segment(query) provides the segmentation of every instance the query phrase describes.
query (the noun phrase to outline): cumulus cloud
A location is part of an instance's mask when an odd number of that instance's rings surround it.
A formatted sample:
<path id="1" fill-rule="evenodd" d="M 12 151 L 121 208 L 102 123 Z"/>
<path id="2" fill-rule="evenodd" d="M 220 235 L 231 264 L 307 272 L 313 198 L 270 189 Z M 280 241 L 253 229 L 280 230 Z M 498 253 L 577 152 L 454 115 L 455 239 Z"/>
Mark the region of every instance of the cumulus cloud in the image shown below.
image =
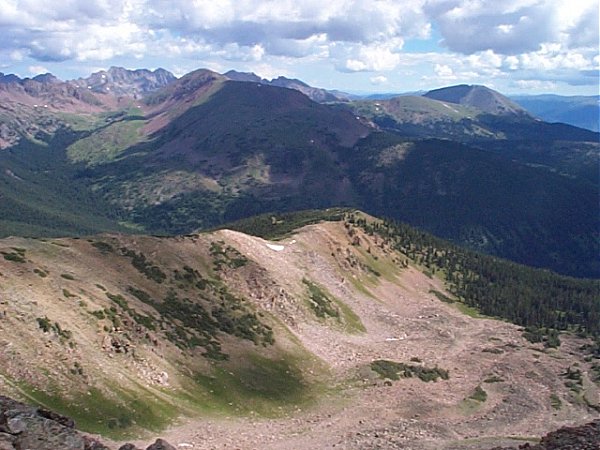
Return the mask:
<path id="1" fill-rule="evenodd" d="M 566 42 L 574 46 L 594 44 L 597 48 L 598 32 L 598 0 L 574 0 L 567 2 L 555 0 L 431 0 L 424 7 L 425 13 L 438 24 L 443 38 L 442 43 L 452 51 L 469 54 L 487 50 L 506 55 L 511 55 L 538 50 L 542 44 L 552 42 Z"/>
<path id="2" fill-rule="evenodd" d="M 46 67 L 38 65 L 32 65 L 34 66 L 29 66 L 28 69 L 31 75 L 35 75 L 48 73 L 49 71 Z"/>
<path id="3" fill-rule="evenodd" d="M 396 68 L 400 61 L 401 57 L 399 52 L 395 51 L 395 45 L 384 45 L 377 44 L 373 45 L 358 46 L 343 50 L 350 55 L 341 61 L 340 70 L 349 72 L 372 71 L 388 71 Z"/>
<path id="4" fill-rule="evenodd" d="M 378 76 L 371 77 L 369 80 L 371 84 L 376 85 L 382 85 L 387 83 L 388 81 L 387 77 L 386 77 L 382 75 L 376 75 Z"/>
<path id="5" fill-rule="evenodd" d="M 240 63 L 279 67 L 289 66 L 291 61 L 301 60 L 303 64 L 326 63 L 344 73 L 365 72 L 390 73 L 416 63 L 428 66 L 430 80 L 459 80 L 474 79 L 485 83 L 486 78 L 515 76 L 527 81 L 533 76 L 560 76 L 572 83 L 591 83 L 598 66 L 598 0 L 402 0 L 301 0 L 63 0 L 56 2 L 37 0 L 3 0 L 0 10 L 0 57 L 5 61 L 21 61 L 33 65 L 69 60 L 97 64 L 117 58 L 186 58 L 190 63 L 178 61 L 180 67 L 194 66 L 192 61 L 201 61 L 206 66 L 230 66 Z M 412 39 L 430 40 L 435 35 L 446 50 L 427 54 L 407 53 L 404 49 L 406 42 Z"/>
<path id="6" fill-rule="evenodd" d="M 292 0 L 249 0 L 243 1 L 221 0 L 64 0 L 57 4 L 38 0 L 6 0 L 0 14 L 0 42 L 2 48 L 26 52 L 30 57 L 42 61 L 60 61 L 70 59 L 109 59 L 115 56 L 179 48 L 179 54 L 219 52 L 222 56 L 243 60 L 256 49 L 262 49 L 267 55 L 300 58 L 315 54 L 328 58 L 330 46 L 347 45 L 357 55 L 342 62 L 349 70 L 377 70 L 381 68 L 393 69 L 394 56 L 389 55 L 389 41 L 413 37 L 427 37 L 432 27 L 422 10 L 423 0 L 408 0 L 400 4 L 393 0 L 333 0 L 325 3 L 315 0 L 296 1 Z M 374 56 L 367 55 L 368 51 L 374 51 Z"/>

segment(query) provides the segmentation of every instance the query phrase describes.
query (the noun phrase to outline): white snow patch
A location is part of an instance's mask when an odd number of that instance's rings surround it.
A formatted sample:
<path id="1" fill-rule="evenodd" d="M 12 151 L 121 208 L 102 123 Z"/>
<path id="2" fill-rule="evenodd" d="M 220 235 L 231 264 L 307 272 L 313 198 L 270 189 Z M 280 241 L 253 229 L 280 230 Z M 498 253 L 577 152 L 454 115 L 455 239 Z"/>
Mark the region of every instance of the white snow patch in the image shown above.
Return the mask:
<path id="1" fill-rule="evenodd" d="M 458 111 L 445 103 L 442 103 L 444 106 L 456 113 L 458 113 Z"/>

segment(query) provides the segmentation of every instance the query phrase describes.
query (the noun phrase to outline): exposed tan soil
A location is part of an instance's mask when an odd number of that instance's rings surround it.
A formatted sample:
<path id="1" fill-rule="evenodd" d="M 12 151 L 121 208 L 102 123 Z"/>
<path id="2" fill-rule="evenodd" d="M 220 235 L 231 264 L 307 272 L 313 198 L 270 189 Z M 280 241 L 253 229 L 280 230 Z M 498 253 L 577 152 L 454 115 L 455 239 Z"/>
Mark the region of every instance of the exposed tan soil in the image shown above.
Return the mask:
<path id="1" fill-rule="evenodd" d="M 431 290 L 444 291 L 442 280 L 427 277 L 415 265 L 399 270 L 398 256 L 369 236 L 360 234 L 360 245 L 355 245 L 341 223 L 327 223 L 306 227 L 297 234 L 277 243 L 285 247 L 281 252 L 268 247 L 266 241 L 232 231 L 170 239 L 119 236 L 102 239 L 118 241 L 156 261 L 176 267 L 186 264 L 200 268 L 210 263 L 206 253 L 210 242 L 222 241 L 250 259 L 253 264 L 222 272 L 222 279 L 267 316 L 275 319 L 277 346 L 292 351 L 299 343 L 328 367 L 327 376 L 314 374 L 326 385 L 315 402 L 282 413 L 279 417 L 216 415 L 181 419 L 159 435 L 179 448 L 224 449 L 485 449 L 498 445 L 515 445 L 515 439 L 535 438 L 561 426 L 589 422 L 599 415 L 582 403 L 564 386 L 564 371 L 577 363 L 584 373 L 589 368 L 579 352 L 582 341 L 565 335 L 559 350 L 545 350 L 524 340 L 518 326 L 492 319 L 470 317 L 436 297 Z M 140 383 L 160 397 L 162 389 L 177 389 L 182 376 L 181 353 L 157 334 L 158 345 L 136 341 L 136 359 L 106 349 L 106 336 L 113 336 L 73 304 L 83 300 L 90 311 L 107 305 L 104 291 L 123 294 L 130 283 L 152 292 L 152 283 L 135 272 L 125 258 L 98 254 L 85 239 L 44 242 L 12 238 L 1 241 L 0 250 L 26 248 L 26 264 L 0 260 L 0 361 L 0 393 L 19 394 L 11 380 L 21 380 L 44 389 L 46 378 L 67 389 L 74 380 L 63 369 L 80 360 L 91 385 L 103 377 L 129 384 Z M 307 305 L 303 279 L 308 279 L 350 308 L 360 319 L 367 332 L 352 332 L 332 319 L 318 319 Z M 449 379 L 426 383 L 416 378 L 385 381 L 369 368 L 371 362 L 382 359 L 448 369 Z M 34 319 L 45 314 L 74 332 L 75 348 L 69 349 L 38 329 Z M 235 357 L 251 347 L 225 339 L 227 349 Z M 488 394 L 485 402 L 468 399 L 479 385 Z M 151 307 L 128 297 L 129 304 L 140 312 L 151 313 Z M 152 433 L 137 441 L 140 446 L 152 443 L 157 435 Z M 309 380 L 315 363 L 306 361 L 304 370 Z M 36 267 L 50 273 L 44 278 L 31 272 Z M 76 299 L 63 298 L 64 288 L 76 295 Z M 598 396 L 598 390 L 590 384 L 588 395 Z M 551 396 L 560 399 L 560 406 L 553 405 Z M 73 280 L 66 279 L 59 274 L 72 274 Z"/>
<path id="2" fill-rule="evenodd" d="M 228 242 L 233 242 L 240 251 L 263 265 L 279 284 L 285 285 L 307 274 L 352 308 L 359 315 L 368 332 L 356 335 L 342 333 L 313 321 L 303 321 L 289 327 L 308 349 L 327 363 L 338 383 L 334 392 L 322 398 L 319 404 L 307 411 L 300 411 L 280 419 L 254 419 L 192 420 L 170 429 L 164 436 L 170 441 L 187 448 L 208 449 L 234 448 L 245 449 L 319 449 L 334 448 L 357 449 L 383 448 L 446 449 L 472 449 L 515 444 L 515 439 L 534 438 L 565 424 L 580 423 L 596 418 L 598 414 L 570 403 L 561 376 L 566 367 L 578 361 L 577 348 L 582 344 L 574 339 L 565 339 L 559 351 L 544 351 L 524 340 L 518 327 L 498 320 L 467 317 L 452 306 L 442 303 L 430 293 L 431 289 L 443 290 L 442 283 L 411 267 L 397 274 L 393 281 L 383 281 L 375 287 L 369 287 L 372 297 L 358 292 L 339 270 L 330 270 L 337 265 L 331 252 L 346 238 L 338 224 L 310 226 L 299 234 L 281 243 L 287 247 L 281 252 L 271 251 L 259 240 L 234 232 L 223 232 Z M 450 370 L 450 380 L 425 383 L 417 379 L 404 379 L 387 386 L 366 367 L 375 359 L 406 361 L 416 357 L 428 366 L 438 366 Z M 479 384 L 489 395 L 484 403 L 464 401 Z M 549 397 L 556 392 L 564 401 L 559 411 L 552 408 Z M 487 383 L 483 381 L 493 375 L 500 377 L 503 382 Z"/>

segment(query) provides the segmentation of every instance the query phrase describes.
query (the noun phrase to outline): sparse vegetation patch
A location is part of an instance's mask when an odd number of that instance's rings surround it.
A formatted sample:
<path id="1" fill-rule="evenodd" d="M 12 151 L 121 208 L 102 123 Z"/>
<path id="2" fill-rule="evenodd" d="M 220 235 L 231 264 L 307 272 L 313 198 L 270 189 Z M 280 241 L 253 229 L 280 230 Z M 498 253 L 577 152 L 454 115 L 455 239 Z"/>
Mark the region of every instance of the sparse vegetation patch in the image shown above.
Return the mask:
<path id="1" fill-rule="evenodd" d="M 376 372 L 381 378 L 393 380 L 398 380 L 402 378 L 409 378 L 416 377 L 425 382 L 436 381 L 439 379 L 445 380 L 449 380 L 449 373 L 447 370 L 437 367 L 431 368 L 419 365 L 413 365 L 386 360 L 377 360 L 372 362 L 370 366 L 372 370 Z"/>
<path id="2" fill-rule="evenodd" d="M 213 258 L 213 266 L 215 271 L 220 271 L 223 266 L 233 269 L 245 266 L 248 262 L 248 258 L 243 255 L 235 248 L 229 245 L 225 245 L 225 241 L 216 241 L 212 242 L 209 250 L 210 254 Z"/>
<path id="3" fill-rule="evenodd" d="M 542 343 L 545 348 L 558 348 L 561 344 L 558 330 L 547 328 L 542 328 L 535 327 L 529 326 L 531 327 L 527 327 L 523 333 L 523 337 L 532 343 Z"/>
<path id="4" fill-rule="evenodd" d="M 154 281 L 159 284 L 164 282 L 167 277 L 166 275 L 157 265 L 150 261 L 148 261 L 143 253 L 138 253 L 123 246 L 120 250 L 123 255 L 127 256 L 132 258 L 132 263 L 133 267 L 148 278 Z"/>
<path id="5" fill-rule="evenodd" d="M 335 304 L 321 288 L 304 277 L 302 281 L 308 288 L 309 294 L 310 305 L 316 315 L 321 318 L 339 318 L 340 313 Z"/>
<path id="6" fill-rule="evenodd" d="M 433 289 L 432 288 L 429 292 L 436 296 L 442 302 L 450 304 L 455 303 L 455 300 L 449 297 L 443 293 L 437 290 Z"/>
<path id="7" fill-rule="evenodd" d="M 68 340 L 72 337 L 72 332 L 69 330 L 63 329 L 58 322 L 52 322 L 48 317 L 44 316 L 45 317 L 38 317 L 36 320 L 40 329 L 45 333 L 49 333 L 52 332 L 61 338 Z"/>
<path id="8" fill-rule="evenodd" d="M 24 256 L 24 252 L 15 252 L 17 251 L 10 252 L 6 252 L 2 251 L 3 256 L 5 260 L 18 263 L 25 263 L 26 261 L 25 257 Z"/>
<path id="9" fill-rule="evenodd" d="M 468 399 L 476 401 L 482 403 L 486 401 L 487 399 L 487 394 L 485 390 L 480 386 L 477 386 L 473 392 L 468 398 Z"/>
<path id="10" fill-rule="evenodd" d="M 492 375 L 484 379 L 484 383 L 498 383 L 506 381 L 501 377 L 497 375 Z"/>
<path id="11" fill-rule="evenodd" d="M 114 249 L 111 245 L 105 242 L 101 241 L 96 241 L 91 243 L 91 245 L 97 249 L 102 253 L 111 253 L 115 250 Z"/>

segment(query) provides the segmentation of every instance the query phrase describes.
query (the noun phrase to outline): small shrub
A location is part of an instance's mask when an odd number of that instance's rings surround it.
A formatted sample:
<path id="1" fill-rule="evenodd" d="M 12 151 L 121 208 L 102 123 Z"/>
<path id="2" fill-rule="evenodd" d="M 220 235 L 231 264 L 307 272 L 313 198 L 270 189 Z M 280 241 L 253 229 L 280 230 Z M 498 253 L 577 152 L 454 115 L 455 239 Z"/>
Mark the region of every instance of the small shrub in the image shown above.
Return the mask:
<path id="1" fill-rule="evenodd" d="M 26 261 L 23 255 L 15 252 L 11 252 L 9 253 L 5 252 L 1 252 L 3 255 L 5 260 L 18 263 L 25 263 Z"/>
<path id="2" fill-rule="evenodd" d="M 563 384 L 572 391 L 576 393 L 580 393 L 583 389 L 583 377 L 582 373 L 580 369 L 573 366 L 569 366 L 566 371 L 562 375 L 567 381 Z"/>
<path id="3" fill-rule="evenodd" d="M 74 364 L 73 368 L 70 369 L 71 374 L 76 375 L 83 376 L 84 372 L 82 366 L 78 363 L 80 362 L 75 361 Z"/>
<path id="4" fill-rule="evenodd" d="M 484 389 L 480 386 L 477 386 L 474 391 L 468 398 L 475 401 L 484 403 L 487 399 L 487 394 Z"/>
<path id="5" fill-rule="evenodd" d="M 506 381 L 502 378 L 496 375 L 491 375 L 484 380 L 484 383 L 494 383 L 503 382 Z"/>
<path id="6" fill-rule="evenodd" d="M 128 286 L 128 292 L 138 299 L 144 303 L 152 305 L 154 302 L 150 296 L 149 294 L 142 290 L 136 288 L 132 286 Z"/>
<path id="7" fill-rule="evenodd" d="M 377 360 L 372 362 L 370 366 L 372 370 L 379 374 L 381 378 L 385 378 L 393 380 L 398 380 L 401 378 L 408 378 L 417 377 L 422 381 L 426 382 L 435 381 L 440 378 L 444 380 L 449 379 L 449 373 L 447 370 L 436 367 L 432 368 L 421 366 L 410 365 L 387 360 Z"/>
<path id="8" fill-rule="evenodd" d="M 550 397 L 550 403 L 552 408 L 556 410 L 560 410 L 562 406 L 562 402 L 560 398 L 555 394 L 551 394 Z"/>
<path id="9" fill-rule="evenodd" d="M 72 337 L 72 333 L 70 330 L 62 329 L 59 323 L 55 321 L 54 325 L 54 329 L 57 335 L 68 340 Z"/>
<path id="10" fill-rule="evenodd" d="M 238 250 L 233 247 L 228 245 L 226 247 L 224 241 L 217 241 L 211 243 L 209 250 L 210 255 L 214 258 L 213 263 L 215 271 L 220 271 L 224 265 L 232 269 L 236 269 L 245 265 L 249 262 L 248 258 L 241 254 Z"/>
<path id="11" fill-rule="evenodd" d="M 125 298 L 119 294 L 112 294 L 108 292 L 106 294 L 107 297 L 118 305 L 125 310 L 129 310 L 128 304 Z"/>
<path id="12" fill-rule="evenodd" d="M 40 329 L 45 333 L 51 331 L 52 327 L 51 321 L 46 317 L 38 317 L 36 320 Z"/>
<path id="13" fill-rule="evenodd" d="M 543 343 L 545 348 L 558 348 L 561 344 L 558 331 L 550 328 L 526 327 L 522 335 L 527 340 L 532 343 Z"/>
<path id="14" fill-rule="evenodd" d="M 59 323 L 57 322 L 52 323 L 49 318 L 45 316 L 46 317 L 38 317 L 36 320 L 40 329 L 45 333 L 54 332 L 58 336 L 67 340 L 72 337 L 72 333 L 70 330 L 62 329 Z"/>
<path id="15" fill-rule="evenodd" d="M 153 317 L 140 314 L 134 311 L 132 311 L 132 316 L 136 323 L 143 326 L 148 329 L 153 331 L 156 330 L 155 324 L 154 323 L 155 319 Z"/>
<path id="16" fill-rule="evenodd" d="M 163 283 L 167 277 L 165 273 L 156 265 L 146 259 L 145 255 L 141 253 L 138 254 L 134 251 L 124 247 L 120 249 L 122 255 L 127 256 L 132 258 L 131 262 L 134 268 L 144 275 L 149 279 L 154 281 L 159 284 Z"/>
<path id="17" fill-rule="evenodd" d="M 450 304 L 455 303 L 455 300 L 454 300 L 446 295 L 439 291 L 434 289 L 430 289 L 429 292 L 439 299 L 442 302 Z"/>
<path id="18" fill-rule="evenodd" d="M 70 280 L 75 280 L 74 276 L 70 274 L 61 274 L 60 276 L 65 279 Z"/>
<path id="19" fill-rule="evenodd" d="M 301 280 L 309 288 L 309 295 L 310 305 L 317 317 L 324 318 L 329 317 L 338 318 L 340 314 L 334 303 L 325 293 L 320 287 L 306 279 Z"/>
<path id="20" fill-rule="evenodd" d="M 97 249 L 102 253 L 110 253 L 114 251 L 114 248 L 109 244 L 101 241 L 97 241 L 90 244 Z"/>
<path id="21" fill-rule="evenodd" d="M 39 276 L 43 278 L 47 277 L 48 273 L 43 270 L 37 268 L 32 271 L 35 273 Z"/>
<path id="22" fill-rule="evenodd" d="M 503 354 L 504 352 L 502 349 L 494 347 L 488 347 L 490 348 L 485 348 L 481 351 L 485 353 L 499 354 Z"/>
<path id="23" fill-rule="evenodd" d="M 97 310 L 95 311 L 91 311 L 90 314 L 97 318 L 97 319 L 102 320 L 106 318 L 104 311 L 105 310 Z"/>

